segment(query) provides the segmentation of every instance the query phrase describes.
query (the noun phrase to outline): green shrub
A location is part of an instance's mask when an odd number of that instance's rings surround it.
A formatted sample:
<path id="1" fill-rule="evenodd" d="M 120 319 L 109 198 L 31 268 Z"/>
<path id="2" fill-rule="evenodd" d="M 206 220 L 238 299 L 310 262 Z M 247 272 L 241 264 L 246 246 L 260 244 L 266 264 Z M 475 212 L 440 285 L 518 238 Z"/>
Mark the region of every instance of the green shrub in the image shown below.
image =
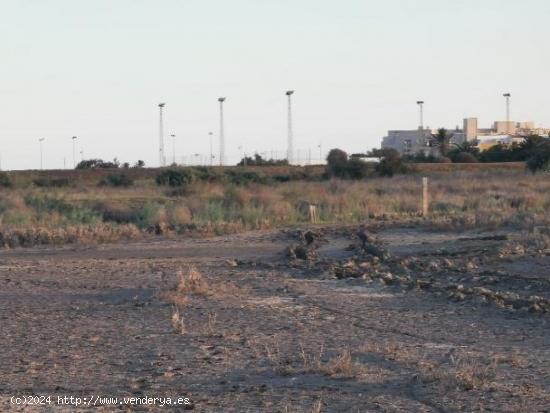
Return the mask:
<path id="1" fill-rule="evenodd" d="M 288 175 L 275 175 L 274 177 L 273 175 L 273 180 L 277 182 L 289 182 L 291 179 L 292 178 Z"/>
<path id="2" fill-rule="evenodd" d="M 4 172 L 0 172 L 0 187 L 9 188 L 11 188 L 13 185 L 12 181 L 8 174 Z"/>
<path id="3" fill-rule="evenodd" d="M 332 149 L 329 153 L 327 157 L 327 172 L 329 176 L 332 176 L 344 178 L 346 177 L 346 168 L 348 161 L 348 155 L 345 151 L 338 149 Z"/>
<path id="4" fill-rule="evenodd" d="M 478 163 L 479 161 L 477 157 L 474 154 L 466 152 L 460 152 L 456 154 L 454 154 L 451 158 L 453 162 L 458 163 Z"/>
<path id="5" fill-rule="evenodd" d="M 36 212 L 39 218 L 45 219 L 48 214 L 54 213 L 54 212 L 64 217 L 68 222 L 78 224 L 91 224 L 97 222 L 101 217 L 95 212 L 89 208 L 67 203 L 63 199 L 47 196 L 32 196 L 30 195 L 25 198 L 26 205 L 33 208 Z"/>
<path id="6" fill-rule="evenodd" d="M 368 177 L 371 169 L 368 164 L 360 159 L 356 158 L 352 158 L 348 160 L 345 170 L 347 177 L 351 179 L 362 179 Z"/>
<path id="7" fill-rule="evenodd" d="M 356 156 L 348 157 L 347 153 L 339 149 L 332 149 L 327 156 L 327 166 L 326 175 L 329 177 L 338 177 L 344 179 L 363 179 L 370 175 L 371 168 L 368 164 Z"/>
<path id="8" fill-rule="evenodd" d="M 125 174 L 109 174 L 104 178 L 100 181 L 99 186 L 123 187 L 128 187 L 133 185 L 133 180 Z"/>
<path id="9" fill-rule="evenodd" d="M 155 178 L 157 185 L 167 185 L 173 187 L 181 186 L 189 184 L 194 180 L 194 177 L 192 171 L 187 169 L 173 169 L 173 168 L 164 171 Z"/>
<path id="10" fill-rule="evenodd" d="M 211 200 L 198 212 L 197 217 L 198 221 L 204 223 L 219 223 L 225 221 L 226 213 L 229 213 L 228 209 L 224 206 L 222 201 L 216 200 Z"/>
<path id="11" fill-rule="evenodd" d="M 385 155 L 376 166 L 375 169 L 380 176 L 384 176 L 391 177 L 398 173 L 406 173 L 407 169 L 406 165 L 397 151 L 393 150 L 386 150 Z"/>
<path id="12" fill-rule="evenodd" d="M 535 173 L 540 171 L 541 172 L 550 172 L 550 144 L 549 140 L 539 144 L 536 151 L 534 153 L 527 161 L 527 166 L 531 172 Z"/>
<path id="13" fill-rule="evenodd" d="M 101 159 L 93 159 L 83 160 L 77 164 L 76 169 L 113 169 L 121 167 L 119 161 L 115 158 L 112 162 L 108 161 L 105 161 Z"/>
<path id="14" fill-rule="evenodd" d="M 69 180 L 66 178 L 50 178 L 44 177 L 46 178 L 38 178 L 33 180 L 33 184 L 38 187 L 58 187 L 56 188 L 64 187 L 68 187 L 69 185 Z"/>
<path id="15" fill-rule="evenodd" d="M 211 182 L 223 179 L 223 175 L 222 175 L 213 168 L 204 166 L 197 166 L 190 169 L 194 177 L 199 180 L 204 181 Z"/>
<path id="16" fill-rule="evenodd" d="M 246 185 L 252 183 L 265 183 L 269 182 L 266 176 L 253 171 L 226 170 L 225 173 L 231 183 L 238 185 Z"/>

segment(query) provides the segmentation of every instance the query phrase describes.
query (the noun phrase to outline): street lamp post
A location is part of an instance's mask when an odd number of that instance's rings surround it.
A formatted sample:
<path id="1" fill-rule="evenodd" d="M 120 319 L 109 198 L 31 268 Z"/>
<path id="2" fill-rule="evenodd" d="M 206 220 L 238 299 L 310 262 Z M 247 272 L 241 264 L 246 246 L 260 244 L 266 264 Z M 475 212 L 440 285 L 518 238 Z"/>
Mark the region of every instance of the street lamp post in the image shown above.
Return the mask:
<path id="1" fill-rule="evenodd" d="M 220 151 L 219 158 L 220 166 L 223 166 L 225 162 L 225 147 L 224 124 L 224 119 L 223 104 L 227 98 L 223 97 L 219 97 L 218 100 L 220 107 L 220 130 L 219 134 L 220 146 Z"/>
<path id="2" fill-rule="evenodd" d="M 213 132 L 210 132 L 208 133 L 209 137 L 210 155 L 210 166 L 214 165 L 213 164 L 214 155 L 213 154 L 213 145 L 212 140 Z"/>
<path id="3" fill-rule="evenodd" d="M 43 170 L 43 142 L 45 138 L 39 138 L 40 150 L 40 169 Z"/>
<path id="4" fill-rule="evenodd" d="M 509 93 L 504 93 L 503 96 L 505 97 L 506 103 L 506 130 L 509 135 L 510 133 L 510 102 L 511 94 Z"/>
<path id="5" fill-rule="evenodd" d="M 76 157 L 75 146 L 75 142 L 77 138 L 78 137 L 74 136 L 70 139 L 72 139 L 72 143 L 73 161 L 73 167 L 76 168 Z"/>
<path id="6" fill-rule="evenodd" d="M 175 151 L 176 139 L 176 135 L 174 134 L 169 135 L 171 136 L 173 141 L 172 142 L 172 164 L 175 165 L 176 163 Z"/>
<path id="7" fill-rule="evenodd" d="M 295 92 L 292 90 L 288 90 L 286 93 L 288 100 L 288 113 L 287 118 L 288 126 L 287 159 L 288 163 L 291 164 L 293 163 L 293 145 L 292 110 L 292 106 L 291 97 Z"/>
<path id="8" fill-rule="evenodd" d="M 164 152 L 164 129 L 163 110 L 166 104 L 164 103 L 160 103 L 158 104 L 159 110 L 159 166 L 161 167 L 165 166 L 165 160 L 166 160 Z"/>
<path id="9" fill-rule="evenodd" d="M 417 101 L 417 105 L 419 106 L 420 116 L 420 130 L 423 130 L 424 128 L 424 118 L 423 109 L 424 101 L 419 101 L 421 100 Z"/>

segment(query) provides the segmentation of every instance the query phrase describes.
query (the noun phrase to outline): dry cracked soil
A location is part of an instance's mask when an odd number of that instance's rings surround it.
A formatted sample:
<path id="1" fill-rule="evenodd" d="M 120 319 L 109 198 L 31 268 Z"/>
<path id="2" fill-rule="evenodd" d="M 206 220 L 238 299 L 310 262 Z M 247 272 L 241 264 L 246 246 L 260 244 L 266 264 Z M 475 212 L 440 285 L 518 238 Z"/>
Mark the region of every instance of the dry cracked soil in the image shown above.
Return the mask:
<path id="1" fill-rule="evenodd" d="M 126 244 L 7 250 L 0 252 L 0 411 L 166 411 L 231 412 L 550 412 L 550 343 L 548 301 L 550 297 L 550 257 L 545 250 L 531 253 L 515 246 L 509 234 L 436 232 L 411 228 L 379 229 L 374 236 L 389 256 L 379 259 L 360 251 L 354 228 L 316 228 L 315 256 L 307 260 L 286 257 L 285 248 L 300 242 L 294 231 L 269 231 L 203 239 L 160 239 Z M 191 403 L 184 406 L 134 405 L 15 405 L 11 397 L 25 395 L 94 397 L 188 397 Z M 198 274 L 199 288 L 183 288 L 180 281 L 190 273 Z"/>

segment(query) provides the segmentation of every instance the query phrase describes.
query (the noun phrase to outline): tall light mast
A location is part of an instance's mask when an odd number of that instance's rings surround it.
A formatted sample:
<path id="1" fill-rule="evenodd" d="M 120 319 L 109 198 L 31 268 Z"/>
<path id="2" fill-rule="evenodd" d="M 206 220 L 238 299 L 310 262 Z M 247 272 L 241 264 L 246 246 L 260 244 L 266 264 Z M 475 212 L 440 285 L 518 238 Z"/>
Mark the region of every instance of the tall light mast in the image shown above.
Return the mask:
<path id="1" fill-rule="evenodd" d="M 75 146 L 75 142 L 77 138 L 78 137 L 74 136 L 70 139 L 72 139 L 72 143 L 73 161 L 73 167 L 76 168 L 76 159 Z"/>
<path id="2" fill-rule="evenodd" d="M 289 164 L 292 164 L 294 160 L 293 158 L 294 150 L 293 134 L 292 115 L 292 101 L 291 96 L 294 94 L 294 90 L 288 90 L 286 93 L 288 100 L 288 120 L 287 118 L 288 126 L 287 149 L 287 160 Z"/>
<path id="3" fill-rule="evenodd" d="M 210 132 L 208 133 L 209 137 L 210 155 L 210 159 L 209 163 L 211 167 L 213 164 L 214 155 L 213 154 L 213 145 L 212 140 L 213 132 Z"/>
<path id="4" fill-rule="evenodd" d="M 40 169 L 43 170 L 43 142 L 45 138 L 39 138 L 40 150 Z"/>
<path id="5" fill-rule="evenodd" d="M 504 93 L 503 96 L 505 97 L 506 103 L 506 130 L 509 135 L 510 132 L 510 126 L 509 128 L 510 122 L 510 102 L 511 94 L 509 93 Z"/>
<path id="6" fill-rule="evenodd" d="M 164 130 L 163 109 L 166 104 L 164 103 L 160 103 L 158 104 L 159 110 L 159 166 L 161 167 L 165 166 L 164 143 Z"/>
<path id="7" fill-rule="evenodd" d="M 172 164 L 175 165 L 176 163 L 175 149 L 176 143 L 176 136 L 175 134 L 171 134 L 172 142 Z"/>
<path id="8" fill-rule="evenodd" d="M 219 148 L 220 153 L 219 155 L 220 159 L 219 160 L 220 166 L 223 166 L 225 163 L 225 147 L 224 126 L 224 122 L 223 103 L 225 102 L 226 98 L 221 96 L 218 100 L 220 107 L 220 129 L 219 133 L 220 149 Z"/>
<path id="9" fill-rule="evenodd" d="M 423 109 L 424 101 L 419 101 L 421 100 L 417 101 L 417 105 L 419 106 L 420 118 L 420 122 L 419 129 L 422 130 L 424 129 L 424 118 Z"/>

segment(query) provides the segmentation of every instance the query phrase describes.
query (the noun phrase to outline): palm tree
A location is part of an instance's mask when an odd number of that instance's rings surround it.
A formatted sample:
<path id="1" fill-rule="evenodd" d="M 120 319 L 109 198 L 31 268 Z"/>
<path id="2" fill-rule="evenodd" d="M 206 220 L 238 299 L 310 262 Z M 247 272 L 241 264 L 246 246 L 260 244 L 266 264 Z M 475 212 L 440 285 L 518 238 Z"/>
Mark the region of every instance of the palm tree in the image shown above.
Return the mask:
<path id="1" fill-rule="evenodd" d="M 448 152 L 450 141 L 453 135 L 448 133 L 446 129 L 445 128 L 442 128 L 438 129 L 437 134 L 433 135 L 433 139 L 434 139 L 436 144 L 439 148 L 440 153 L 442 157 L 446 157 Z"/>

